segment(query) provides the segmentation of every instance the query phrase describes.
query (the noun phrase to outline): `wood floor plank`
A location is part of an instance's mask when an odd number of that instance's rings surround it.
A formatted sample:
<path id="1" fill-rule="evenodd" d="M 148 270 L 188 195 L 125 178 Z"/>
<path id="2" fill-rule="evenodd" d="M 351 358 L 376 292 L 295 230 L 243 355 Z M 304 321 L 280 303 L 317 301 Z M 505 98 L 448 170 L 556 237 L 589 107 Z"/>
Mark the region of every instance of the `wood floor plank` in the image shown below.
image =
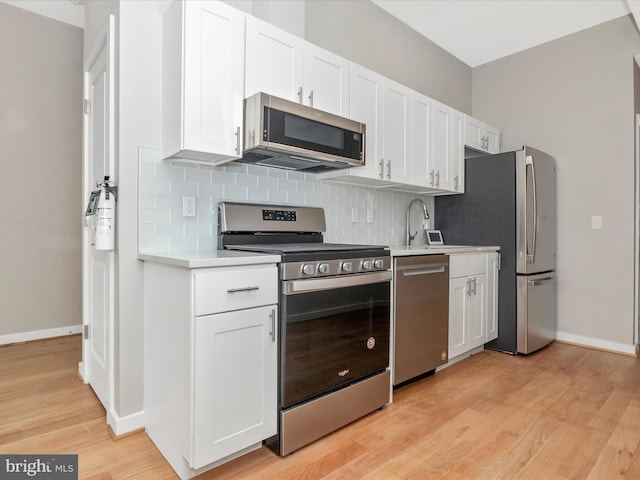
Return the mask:
<path id="1" fill-rule="evenodd" d="M 200 480 L 419 480 L 430 479 L 469 480 L 575 480 L 640 479 L 640 359 L 558 343 L 529 356 L 512 356 L 487 350 L 433 375 L 395 390 L 393 403 L 283 458 L 264 447 L 196 477 Z M 81 339 L 75 336 L 0 348 L 0 451 L 4 453 L 52 453 L 78 453 L 81 480 L 176 479 L 175 474 L 144 431 L 114 441 L 107 428 L 104 410 L 92 390 L 77 378 L 77 365 L 81 358 Z"/>

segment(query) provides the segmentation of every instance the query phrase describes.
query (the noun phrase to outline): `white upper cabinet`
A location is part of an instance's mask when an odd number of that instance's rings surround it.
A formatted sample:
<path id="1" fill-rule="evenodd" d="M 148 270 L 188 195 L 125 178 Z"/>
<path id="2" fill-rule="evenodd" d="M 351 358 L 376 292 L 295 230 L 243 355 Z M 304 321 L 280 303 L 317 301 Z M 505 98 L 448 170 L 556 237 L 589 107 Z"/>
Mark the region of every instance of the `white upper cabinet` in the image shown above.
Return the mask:
<path id="1" fill-rule="evenodd" d="M 365 151 L 365 166 L 328 172 L 319 175 L 320 178 L 330 178 L 341 181 L 385 188 L 401 184 L 408 184 L 411 180 L 411 90 L 378 74 L 358 65 L 350 64 L 350 118 L 366 124 Z"/>
<path id="2" fill-rule="evenodd" d="M 452 130 L 453 126 L 453 109 L 439 102 L 433 100 L 432 131 L 432 142 L 431 161 L 429 173 L 429 186 L 436 189 L 447 190 L 451 190 L 452 139 L 453 140 Z"/>
<path id="3" fill-rule="evenodd" d="M 309 43 L 304 44 L 304 70 L 303 103 L 315 108 L 345 117 L 349 117 L 349 76 L 350 64 L 348 60 Z"/>
<path id="4" fill-rule="evenodd" d="M 451 163 L 450 167 L 451 183 L 451 192 L 456 193 L 464 193 L 465 171 L 464 164 L 465 160 L 464 155 L 464 114 L 452 108 L 452 130 L 451 135 L 452 139 L 451 148 Z"/>
<path id="5" fill-rule="evenodd" d="M 304 50 L 304 40 L 263 21 L 251 16 L 247 16 L 246 25 L 245 93 L 245 98 L 261 91 L 290 101 L 301 102 L 304 68 L 303 54 Z"/>
<path id="6" fill-rule="evenodd" d="M 214 164 L 219 164 L 240 158 L 243 120 L 244 36 L 245 14 L 221 2 L 192 0 L 194 1 L 174 1 L 163 17 L 163 108 L 162 131 L 163 158 L 173 157 Z"/>
<path id="7" fill-rule="evenodd" d="M 489 153 L 499 153 L 500 147 L 500 131 L 494 127 L 472 117 L 465 115 L 464 125 L 465 127 L 464 133 L 465 143 L 466 146 L 477 150 Z"/>
<path id="8" fill-rule="evenodd" d="M 344 173 L 350 176 L 359 176 L 366 178 L 381 180 L 384 178 L 384 166 L 382 162 L 383 140 L 382 132 L 384 119 L 383 114 L 383 76 L 358 65 L 350 64 L 350 95 L 349 118 L 362 123 L 366 124 L 365 141 L 365 159 L 366 163 L 364 167 L 350 169 Z"/>
<path id="9" fill-rule="evenodd" d="M 429 188 L 433 187 L 433 182 L 430 173 L 433 169 L 432 164 L 432 155 L 431 151 L 432 133 L 433 99 L 414 91 L 412 92 L 411 125 L 411 153 L 412 161 L 411 184 L 416 186 Z"/>
<path id="10" fill-rule="evenodd" d="M 382 130 L 383 136 L 383 173 L 384 179 L 389 181 L 410 184 L 411 180 L 411 96 L 412 90 L 398 83 L 388 79 L 384 79 L 383 86 L 383 104 L 384 126 Z"/>
<path id="11" fill-rule="evenodd" d="M 248 15 L 246 27 L 245 97 L 262 92 L 342 116 L 348 116 L 349 102 L 349 63 L 346 59 L 311 44 L 281 29 Z"/>

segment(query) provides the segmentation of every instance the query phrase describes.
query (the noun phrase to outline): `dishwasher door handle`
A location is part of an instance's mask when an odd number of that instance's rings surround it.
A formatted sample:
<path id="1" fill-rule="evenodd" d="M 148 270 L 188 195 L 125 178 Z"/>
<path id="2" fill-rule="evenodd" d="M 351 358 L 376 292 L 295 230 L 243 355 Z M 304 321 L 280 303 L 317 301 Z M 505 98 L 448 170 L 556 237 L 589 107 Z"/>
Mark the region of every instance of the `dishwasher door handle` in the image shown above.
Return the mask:
<path id="1" fill-rule="evenodd" d="M 440 265 L 438 266 L 433 266 L 420 268 L 404 269 L 402 271 L 402 276 L 411 276 L 431 274 L 444 273 L 445 271 L 445 265 Z"/>

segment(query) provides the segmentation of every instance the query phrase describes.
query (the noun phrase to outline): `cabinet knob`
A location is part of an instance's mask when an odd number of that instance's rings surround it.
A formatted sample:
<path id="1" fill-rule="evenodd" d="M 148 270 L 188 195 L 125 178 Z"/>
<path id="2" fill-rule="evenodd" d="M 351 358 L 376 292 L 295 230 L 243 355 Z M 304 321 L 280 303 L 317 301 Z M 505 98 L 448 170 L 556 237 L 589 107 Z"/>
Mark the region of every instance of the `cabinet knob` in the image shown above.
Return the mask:
<path id="1" fill-rule="evenodd" d="M 309 96 L 308 95 L 309 102 L 309 106 L 313 107 L 313 105 L 314 93 L 312 89 Z"/>

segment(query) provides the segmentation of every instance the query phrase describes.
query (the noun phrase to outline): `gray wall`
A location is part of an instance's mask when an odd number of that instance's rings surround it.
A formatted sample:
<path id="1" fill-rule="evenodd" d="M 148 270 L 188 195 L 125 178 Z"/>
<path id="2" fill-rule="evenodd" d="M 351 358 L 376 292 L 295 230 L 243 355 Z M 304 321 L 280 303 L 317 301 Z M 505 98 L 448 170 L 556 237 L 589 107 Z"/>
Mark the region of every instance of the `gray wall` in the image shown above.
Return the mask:
<path id="1" fill-rule="evenodd" d="M 82 62 L 83 30 L 0 2 L 0 57 L 3 61 L 0 78 L 0 144 L 2 148 L 2 172 L 0 176 L 0 222 L 2 229 L 0 244 L 0 336 L 30 332 L 54 329 L 61 334 L 67 327 L 81 325 L 81 256 L 82 212 L 81 208 Z"/>
<path id="2" fill-rule="evenodd" d="M 503 150 L 512 150 L 527 144 L 550 153 L 557 159 L 558 221 L 559 330 L 562 338 L 576 341 L 598 339 L 605 349 L 608 341 L 618 345 L 633 345 L 634 269 L 634 102 L 633 57 L 640 49 L 640 37 L 630 17 L 623 17 L 473 69 L 473 115 L 501 128 Z M 603 230 L 591 230 L 592 215 L 603 216 Z"/>

